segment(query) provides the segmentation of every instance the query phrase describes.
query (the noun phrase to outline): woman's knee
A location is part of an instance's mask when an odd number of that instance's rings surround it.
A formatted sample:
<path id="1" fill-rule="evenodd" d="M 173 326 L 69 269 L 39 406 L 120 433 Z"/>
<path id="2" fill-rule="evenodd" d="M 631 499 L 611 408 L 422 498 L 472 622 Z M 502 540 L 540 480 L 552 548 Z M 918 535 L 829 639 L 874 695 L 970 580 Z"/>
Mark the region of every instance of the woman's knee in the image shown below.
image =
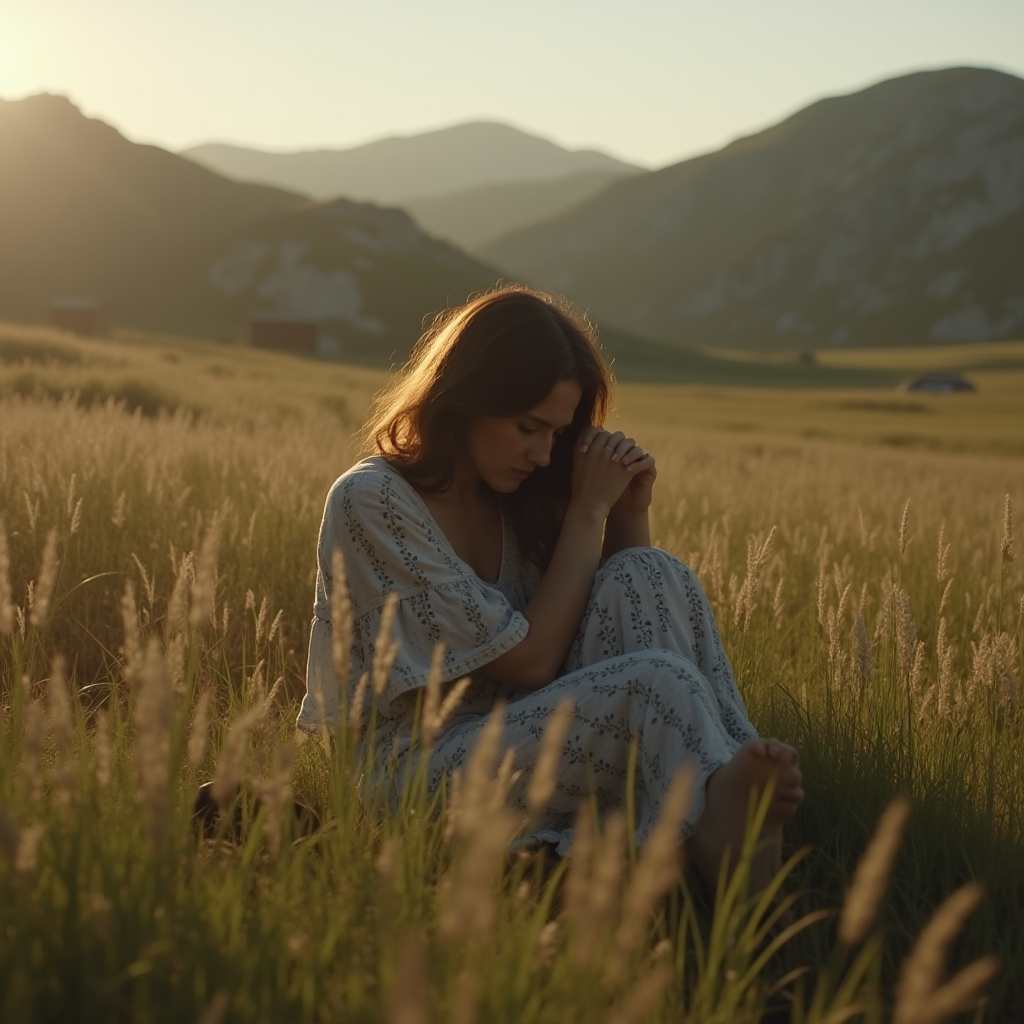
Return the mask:
<path id="1" fill-rule="evenodd" d="M 683 575 L 696 578 L 687 564 L 675 555 L 660 548 L 652 546 L 639 546 L 624 549 L 609 557 L 602 565 L 599 571 L 599 575 L 606 572 L 611 573 L 626 566 L 634 566 L 649 575 L 651 570 Z"/>
<path id="2" fill-rule="evenodd" d="M 674 651 L 660 648 L 650 648 L 627 655 L 629 670 L 618 678 L 616 688 L 623 697 L 629 699 L 663 699 L 679 692 L 681 686 L 691 687 L 702 679 L 697 667 L 684 656 Z"/>
<path id="3" fill-rule="evenodd" d="M 651 649 L 639 655 L 644 668 L 642 673 L 645 683 L 645 698 L 661 706 L 678 706 L 680 701 L 696 700 L 710 708 L 718 706 L 712 686 L 696 664 L 684 655 L 672 650 Z"/>

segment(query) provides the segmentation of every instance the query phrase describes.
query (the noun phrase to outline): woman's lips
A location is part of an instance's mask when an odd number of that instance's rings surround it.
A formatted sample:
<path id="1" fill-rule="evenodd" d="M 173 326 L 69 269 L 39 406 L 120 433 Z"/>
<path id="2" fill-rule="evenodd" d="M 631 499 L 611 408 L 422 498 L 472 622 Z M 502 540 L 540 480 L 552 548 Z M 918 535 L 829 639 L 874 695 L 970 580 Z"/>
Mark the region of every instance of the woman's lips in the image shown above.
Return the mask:
<path id="1" fill-rule="evenodd" d="M 514 475 L 518 476 L 521 480 L 525 480 L 530 476 L 532 471 L 528 470 L 514 469 L 512 471 Z"/>

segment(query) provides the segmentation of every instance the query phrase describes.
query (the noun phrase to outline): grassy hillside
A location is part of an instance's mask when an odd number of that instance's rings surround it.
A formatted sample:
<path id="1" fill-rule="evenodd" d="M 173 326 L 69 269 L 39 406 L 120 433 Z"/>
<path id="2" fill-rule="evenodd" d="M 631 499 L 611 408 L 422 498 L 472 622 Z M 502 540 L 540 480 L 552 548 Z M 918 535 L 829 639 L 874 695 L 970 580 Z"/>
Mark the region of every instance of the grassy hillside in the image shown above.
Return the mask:
<path id="1" fill-rule="evenodd" d="M 550 141 L 500 123 L 482 122 L 462 124 L 416 135 L 390 137 L 347 149 L 275 153 L 220 143 L 210 143 L 186 149 L 182 155 L 235 180 L 276 185 L 317 199 L 349 198 L 393 205 L 496 183 L 553 179 L 596 171 L 613 174 L 631 173 L 639 169 L 598 151 L 566 149 Z"/>
<path id="2" fill-rule="evenodd" d="M 591 200 L 543 224 L 512 233 L 481 248 L 482 255 L 510 273 L 568 295 L 599 317 L 647 336 L 681 344 L 763 350 L 975 341 L 1020 336 L 1024 321 L 1024 81 L 1000 72 L 966 68 L 908 75 L 853 94 L 818 102 L 774 127 L 702 157 L 615 184 Z"/>

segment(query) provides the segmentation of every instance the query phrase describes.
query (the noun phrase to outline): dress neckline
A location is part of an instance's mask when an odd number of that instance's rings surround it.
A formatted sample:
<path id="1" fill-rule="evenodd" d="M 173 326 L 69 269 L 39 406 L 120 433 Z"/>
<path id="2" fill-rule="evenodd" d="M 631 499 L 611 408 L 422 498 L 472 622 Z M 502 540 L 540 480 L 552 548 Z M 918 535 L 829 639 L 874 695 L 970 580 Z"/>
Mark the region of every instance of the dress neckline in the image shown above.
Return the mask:
<path id="1" fill-rule="evenodd" d="M 396 477 L 406 489 L 428 522 L 452 556 L 474 577 L 488 587 L 499 588 L 504 581 L 509 562 L 508 543 L 509 531 L 503 506 L 499 498 L 499 510 L 502 536 L 501 545 L 501 556 L 498 576 L 495 581 L 489 581 L 480 576 L 466 561 L 459 556 L 445 533 L 436 520 L 420 494 L 404 476 L 381 456 L 372 456 L 365 461 L 372 461 L 381 465 Z"/>

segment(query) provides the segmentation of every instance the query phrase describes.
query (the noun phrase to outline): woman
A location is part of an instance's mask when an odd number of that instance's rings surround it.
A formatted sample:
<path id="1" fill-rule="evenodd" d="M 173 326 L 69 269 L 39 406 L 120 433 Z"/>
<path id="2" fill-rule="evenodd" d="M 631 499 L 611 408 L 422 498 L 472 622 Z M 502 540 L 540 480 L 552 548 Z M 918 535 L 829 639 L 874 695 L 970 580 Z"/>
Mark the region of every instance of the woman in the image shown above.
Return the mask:
<path id="1" fill-rule="evenodd" d="M 775 740 L 760 740 L 748 720 L 701 584 L 683 562 L 650 545 L 648 511 L 656 478 L 655 459 L 622 434 L 602 429 L 612 382 L 589 324 L 562 302 L 521 287 L 488 293 L 442 318 L 421 338 L 405 368 L 379 400 L 366 429 L 374 454 L 340 476 L 328 495 L 318 546 L 318 578 L 305 695 L 297 727 L 311 733 L 344 715 L 331 665 L 330 606 L 332 550 L 344 554 L 354 622 L 353 675 L 370 669 L 385 599 L 396 592 L 395 638 L 400 642 L 391 677 L 379 700 L 374 741 L 381 758 L 395 757 L 400 769 L 407 754 L 418 689 L 425 685 L 435 643 L 444 642 L 443 681 L 471 674 L 473 681 L 456 714 L 438 736 L 427 767 L 431 788 L 464 763 L 496 701 L 505 699 L 504 738 L 522 772 L 509 800 L 521 807 L 547 717 L 565 696 L 575 707 L 554 795 L 540 817 L 538 836 L 566 852 L 578 801 L 594 792 L 602 809 L 624 804 L 631 739 L 638 736 L 636 828 L 641 843 L 656 819 L 668 784 L 679 767 L 693 765 L 697 777 L 682 836 L 698 869 L 714 881 L 726 846 L 741 843 L 751 789 L 774 782 L 774 794 L 762 837 L 768 843 L 755 864 L 756 884 L 765 885 L 778 865 L 782 826 L 803 799 L 796 750 Z"/>

